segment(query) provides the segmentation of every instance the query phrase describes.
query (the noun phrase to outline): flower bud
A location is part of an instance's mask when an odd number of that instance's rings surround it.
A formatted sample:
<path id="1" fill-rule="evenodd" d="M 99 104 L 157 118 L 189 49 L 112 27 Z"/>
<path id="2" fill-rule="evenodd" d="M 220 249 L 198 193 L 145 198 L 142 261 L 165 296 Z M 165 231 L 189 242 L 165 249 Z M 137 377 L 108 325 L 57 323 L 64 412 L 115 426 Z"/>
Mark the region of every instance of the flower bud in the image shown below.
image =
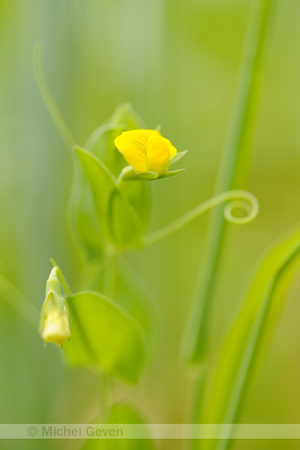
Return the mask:
<path id="1" fill-rule="evenodd" d="M 40 325 L 40 332 L 42 339 L 46 342 L 55 343 L 63 347 L 64 341 L 70 337 L 70 328 L 68 311 L 66 302 L 63 297 L 59 280 L 57 276 L 57 267 L 54 267 L 51 272 L 46 284 L 46 297 L 42 307 Z"/>

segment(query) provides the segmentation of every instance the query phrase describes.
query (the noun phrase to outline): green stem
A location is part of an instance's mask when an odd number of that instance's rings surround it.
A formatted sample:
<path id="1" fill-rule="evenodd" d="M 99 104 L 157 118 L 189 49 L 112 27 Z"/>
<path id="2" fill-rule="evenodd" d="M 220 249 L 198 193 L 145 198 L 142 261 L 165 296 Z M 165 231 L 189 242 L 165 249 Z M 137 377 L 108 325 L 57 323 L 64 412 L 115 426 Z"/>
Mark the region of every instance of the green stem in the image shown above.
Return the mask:
<path id="1" fill-rule="evenodd" d="M 56 126 L 65 144 L 68 149 L 72 148 L 76 143 L 74 138 L 63 118 L 46 82 L 43 72 L 41 61 L 42 50 L 43 48 L 42 44 L 38 43 L 35 47 L 34 56 L 34 71 L 38 87 L 46 107 Z"/>
<path id="2" fill-rule="evenodd" d="M 0 274 L 0 294 L 2 298 L 6 300 L 9 305 L 21 316 L 31 325 L 36 329 L 38 328 L 39 318 L 40 314 L 39 311 L 32 302 L 28 299 L 9 281 L 4 277 Z"/>
<path id="3" fill-rule="evenodd" d="M 271 11 L 275 0 L 256 0 L 250 22 L 250 26 L 245 49 L 236 102 L 231 124 L 225 146 L 215 192 L 217 193 L 245 185 L 249 165 L 251 137 L 254 123 L 254 114 L 256 107 L 261 76 L 261 64 Z M 194 301 L 192 306 L 183 347 L 184 357 L 189 364 L 196 365 L 204 363 L 208 348 L 208 332 L 210 325 L 210 317 L 212 302 L 224 241 L 226 229 L 226 224 L 219 208 L 212 215 L 209 228 L 208 242 L 203 264 L 202 260 Z M 201 400 L 197 395 L 195 399 L 194 421 L 199 421 Z M 199 383 L 203 384 L 205 380 L 205 372 L 203 374 Z M 200 445 L 195 440 L 194 444 L 196 448 Z"/>
<path id="4" fill-rule="evenodd" d="M 232 190 L 234 191 L 225 192 L 214 197 L 206 201 L 171 223 L 143 238 L 143 242 L 145 246 L 151 245 L 161 240 L 177 231 L 202 214 L 206 212 L 214 207 L 230 200 L 235 200 L 239 199 L 242 200 L 250 205 L 250 210 L 247 210 L 244 203 L 231 202 L 224 208 L 224 215 L 227 220 L 233 223 L 248 223 L 256 217 L 259 209 L 257 198 L 247 191 L 237 190 Z M 232 210 L 236 207 L 244 209 L 247 214 L 246 216 L 238 218 L 232 215 Z"/>

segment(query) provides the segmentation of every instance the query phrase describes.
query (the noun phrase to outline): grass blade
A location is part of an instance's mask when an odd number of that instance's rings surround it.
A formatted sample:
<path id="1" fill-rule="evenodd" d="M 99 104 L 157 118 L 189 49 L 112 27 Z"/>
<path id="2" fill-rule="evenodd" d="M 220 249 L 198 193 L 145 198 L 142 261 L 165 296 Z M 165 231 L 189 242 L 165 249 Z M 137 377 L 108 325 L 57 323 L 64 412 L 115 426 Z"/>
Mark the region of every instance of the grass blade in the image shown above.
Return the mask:
<path id="1" fill-rule="evenodd" d="M 250 378 L 262 345 L 274 327 L 278 313 L 281 309 L 287 297 L 287 290 L 291 283 L 291 280 L 300 261 L 300 228 L 297 228 L 274 246 L 264 259 L 259 267 L 240 310 L 221 348 L 215 365 L 209 378 L 212 380 L 211 389 L 203 415 L 202 422 L 231 424 L 237 420 Z M 218 444 L 210 442 L 207 447 L 221 450 L 229 449 L 231 434 L 234 428 L 227 425 L 228 435 L 228 440 L 220 440 Z"/>

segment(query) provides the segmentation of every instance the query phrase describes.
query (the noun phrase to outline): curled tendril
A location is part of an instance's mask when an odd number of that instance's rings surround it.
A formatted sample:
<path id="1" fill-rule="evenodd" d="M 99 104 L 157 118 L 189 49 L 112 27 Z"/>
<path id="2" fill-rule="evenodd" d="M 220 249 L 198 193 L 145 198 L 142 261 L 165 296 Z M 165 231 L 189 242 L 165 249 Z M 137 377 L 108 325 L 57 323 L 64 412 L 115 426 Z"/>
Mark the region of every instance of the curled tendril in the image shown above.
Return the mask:
<path id="1" fill-rule="evenodd" d="M 251 222 L 257 215 L 259 211 L 259 204 L 257 199 L 254 195 L 247 191 L 237 190 L 233 191 L 229 191 L 228 194 L 234 195 L 234 198 L 225 205 L 223 213 L 226 220 L 232 223 L 237 224 L 245 224 Z M 233 211 L 236 209 L 240 209 L 244 211 L 245 215 L 241 217 L 234 216 Z"/>
<path id="2" fill-rule="evenodd" d="M 226 204 L 224 208 L 224 216 L 227 221 L 237 224 L 245 224 L 250 222 L 257 216 L 259 209 L 259 203 L 255 196 L 249 192 L 244 190 L 231 190 L 218 195 L 206 201 L 168 225 L 144 237 L 143 241 L 144 245 L 150 245 L 157 242 L 178 230 L 205 212 L 225 202 Z M 246 215 L 239 217 L 233 215 L 233 211 L 238 208 L 243 210 Z"/>

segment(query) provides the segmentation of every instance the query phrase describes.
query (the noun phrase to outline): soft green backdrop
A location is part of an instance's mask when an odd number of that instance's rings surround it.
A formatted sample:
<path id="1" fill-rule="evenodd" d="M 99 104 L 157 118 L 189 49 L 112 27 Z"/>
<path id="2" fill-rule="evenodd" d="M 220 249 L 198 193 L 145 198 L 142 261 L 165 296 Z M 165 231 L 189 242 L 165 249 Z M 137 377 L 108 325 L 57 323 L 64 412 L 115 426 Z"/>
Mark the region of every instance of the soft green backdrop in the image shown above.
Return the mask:
<path id="1" fill-rule="evenodd" d="M 83 144 L 89 133 L 107 119 L 119 102 L 130 101 L 151 129 L 161 124 L 163 133 L 180 150 L 191 150 L 184 161 L 187 171 L 175 177 L 152 183 L 154 197 L 151 228 L 155 229 L 211 196 L 234 97 L 251 0 L 114 0 L 0 0 L 0 212 L 0 270 L 39 307 L 43 301 L 45 282 L 50 270 L 49 256 L 58 261 L 71 282 L 76 280 L 77 266 L 66 223 L 66 204 L 71 182 L 71 161 L 45 109 L 35 82 L 32 65 L 33 48 L 38 40 L 44 43 L 44 69 L 51 89 L 79 144 Z M 278 0 L 264 70 L 256 124 L 248 189 L 258 197 L 261 205 L 260 215 L 254 222 L 243 227 L 231 225 L 224 254 L 221 279 L 216 294 L 214 328 L 211 338 L 213 350 L 220 340 L 262 253 L 278 236 L 299 222 L 300 170 L 300 58 L 300 2 L 296 0 Z M 190 402 L 189 380 L 179 364 L 179 346 L 206 236 L 207 217 L 202 217 L 177 234 L 131 258 L 153 292 L 161 315 L 161 345 L 137 389 L 123 385 L 117 390 L 116 397 L 129 396 L 152 423 L 189 423 L 187 412 Z M 58 350 L 49 344 L 45 350 L 39 336 L 1 300 L 0 309 L 0 423 L 69 423 L 91 421 L 98 410 L 97 380 L 86 372 L 65 369 Z M 294 287 L 274 340 L 252 384 L 242 418 L 243 423 L 300 423 L 299 284 Z M 249 449 L 296 449 L 299 442 L 237 442 L 234 450 Z M 42 448 L 74 448 L 81 442 L 43 441 Z M 28 449 L 28 442 L 1 442 L 3 449 Z M 162 449 L 179 448 L 180 442 L 163 442 Z M 41 442 L 31 441 L 30 448 L 41 448 Z"/>

